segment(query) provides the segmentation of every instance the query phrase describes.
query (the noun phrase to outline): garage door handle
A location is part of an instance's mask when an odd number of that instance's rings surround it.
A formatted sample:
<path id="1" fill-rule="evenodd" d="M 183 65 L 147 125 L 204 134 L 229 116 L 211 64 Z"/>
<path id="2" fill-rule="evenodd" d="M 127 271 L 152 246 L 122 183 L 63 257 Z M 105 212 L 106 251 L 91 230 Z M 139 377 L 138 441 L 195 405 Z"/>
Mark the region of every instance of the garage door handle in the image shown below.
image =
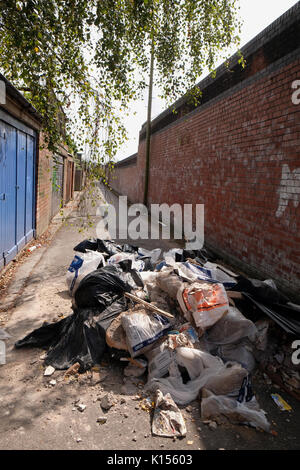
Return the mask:
<path id="1" fill-rule="evenodd" d="M 5 200 L 5 195 L 6 197 L 5 193 L 1 193 L 3 194 L 0 194 L 0 200 Z"/>

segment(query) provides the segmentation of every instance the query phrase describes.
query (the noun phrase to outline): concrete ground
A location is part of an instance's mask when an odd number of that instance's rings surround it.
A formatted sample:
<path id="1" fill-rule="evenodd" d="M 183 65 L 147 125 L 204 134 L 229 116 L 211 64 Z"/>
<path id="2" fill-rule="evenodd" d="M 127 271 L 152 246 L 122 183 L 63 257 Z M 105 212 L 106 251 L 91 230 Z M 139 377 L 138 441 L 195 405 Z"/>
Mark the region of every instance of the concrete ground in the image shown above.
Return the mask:
<path id="1" fill-rule="evenodd" d="M 124 380 L 122 363 L 103 360 L 99 372 L 90 372 L 68 379 L 64 378 L 64 371 L 55 371 L 51 377 L 44 377 L 43 350 L 27 348 L 16 350 L 13 344 L 45 321 L 55 321 L 71 313 L 71 301 L 65 283 L 66 271 L 73 257 L 73 247 L 84 238 L 96 236 L 96 225 L 100 218 L 95 216 L 100 198 L 116 203 L 116 198 L 106 190 L 102 189 L 99 194 L 88 194 L 79 207 L 71 213 L 68 219 L 52 237 L 50 243 L 34 251 L 17 270 L 5 297 L 1 298 L 0 315 L 0 325 L 12 336 L 7 342 L 7 364 L 0 366 L 0 449 L 65 449 L 156 450 L 255 449 L 300 449 L 299 425 L 300 411 L 299 403 L 265 379 L 259 371 L 254 376 L 254 391 L 272 426 L 273 433 L 267 434 L 248 427 L 226 424 L 212 429 L 201 420 L 199 402 L 195 401 L 187 407 L 181 407 L 187 428 L 187 436 L 181 440 L 151 436 L 151 414 L 144 410 L 139 395 L 147 378 Z M 280 393 L 292 407 L 292 412 L 281 412 L 271 398 L 271 393 Z M 106 413 L 102 411 L 99 400 L 109 391 L 115 396 L 116 404 Z M 150 243 L 146 241 L 142 245 L 150 248 L 161 245 L 159 241 Z M 76 406 L 78 402 L 87 406 L 81 413 Z M 108 419 L 105 424 L 100 424 L 96 419 L 103 416 Z M 164 242 L 164 249 L 175 245 L 171 242 Z M 53 225 L 61 223 L 58 217 Z M 56 385 L 49 385 L 54 378 Z"/>

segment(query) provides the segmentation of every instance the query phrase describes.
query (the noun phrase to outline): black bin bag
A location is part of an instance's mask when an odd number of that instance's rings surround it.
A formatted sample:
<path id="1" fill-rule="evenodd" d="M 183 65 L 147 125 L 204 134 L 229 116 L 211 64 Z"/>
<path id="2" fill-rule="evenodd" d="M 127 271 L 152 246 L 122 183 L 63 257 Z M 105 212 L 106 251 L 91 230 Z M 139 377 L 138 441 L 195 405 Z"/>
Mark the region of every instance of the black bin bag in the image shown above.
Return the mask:
<path id="1" fill-rule="evenodd" d="M 79 362 L 81 367 L 80 372 L 87 370 L 96 364 L 99 364 L 107 348 L 106 341 L 106 330 L 117 316 L 127 308 L 127 303 L 126 298 L 122 297 L 109 305 L 106 309 L 102 310 L 99 308 L 85 308 L 77 309 L 74 313 L 58 322 L 49 324 L 45 324 L 32 332 L 23 339 L 14 344 L 16 348 L 27 347 L 47 347 L 49 348 L 45 361 L 45 365 L 51 365 L 57 369 L 67 369 L 75 363 Z"/>
<path id="2" fill-rule="evenodd" d="M 58 322 L 44 325 L 32 332 L 23 339 L 14 344 L 17 349 L 25 346 L 49 348 L 45 363 L 59 369 L 67 369 L 76 362 L 80 363 L 82 371 L 89 369 L 94 364 L 99 363 L 106 349 L 106 331 L 112 321 L 123 311 L 127 309 L 127 302 L 123 294 L 130 291 L 136 285 L 130 273 L 123 272 L 121 267 L 110 265 L 92 272 L 82 279 L 75 294 L 76 307 L 74 307 L 74 313 Z"/>
<path id="3" fill-rule="evenodd" d="M 137 287 L 130 273 L 123 272 L 121 268 L 115 265 L 109 265 L 90 273 L 82 279 L 75 293 L 75 300 L 76 306 L 84 308 L 89 307 L 96 307 L 104 309 L 125 292 L 129 292 L 132 288 Z"/>

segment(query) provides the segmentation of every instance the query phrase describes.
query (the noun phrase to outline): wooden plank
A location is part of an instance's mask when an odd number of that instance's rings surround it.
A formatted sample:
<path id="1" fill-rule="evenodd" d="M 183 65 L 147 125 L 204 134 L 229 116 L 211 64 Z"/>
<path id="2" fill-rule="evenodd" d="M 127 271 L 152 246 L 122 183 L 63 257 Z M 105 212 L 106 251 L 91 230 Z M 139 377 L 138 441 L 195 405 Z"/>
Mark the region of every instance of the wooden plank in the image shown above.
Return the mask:
<path id="1" fill-rule="evenodd" d="M 154 306 L 147 302 L 132 294 L 125 292 L 125 296 L 133 301 L 141 304 L 146 308 L 152 311 L 160 314 L 169 318 L 174 318 L 174 316 L 167 312 L 158 308 L 159 307 Z"/>

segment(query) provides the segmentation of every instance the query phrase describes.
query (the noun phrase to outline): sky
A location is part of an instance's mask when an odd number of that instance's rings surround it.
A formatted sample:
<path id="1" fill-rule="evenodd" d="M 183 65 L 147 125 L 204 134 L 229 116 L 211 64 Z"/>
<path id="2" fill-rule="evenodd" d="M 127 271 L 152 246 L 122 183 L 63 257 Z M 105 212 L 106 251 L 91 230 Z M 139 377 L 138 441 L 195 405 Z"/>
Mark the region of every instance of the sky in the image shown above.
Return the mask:
<path id="1" fill-rule="evenodd" d="M 299 1 L 292 0 L 240 0 L 240 16 L 243 23 L 240 36 L 241 40 L 240 46 L 242 47 L 280 16 Z M 116 160 L 121 160 L 137 152 L 138 148 L 139 132 L 143 124 L 146 120 L 147 112 L 147 93 L 146 91 L 144 100 L 133 104 L 130 110 L 132 115 L 125 119 L 124 123 L 127 130 L 129 139 L 125 145 L 121 147 L 117 154 Z M 165 103 L 157 97 L 157 91 L 154 89 L 152 104 L 152 119 L 161 113 L 166 107 Z"/>

